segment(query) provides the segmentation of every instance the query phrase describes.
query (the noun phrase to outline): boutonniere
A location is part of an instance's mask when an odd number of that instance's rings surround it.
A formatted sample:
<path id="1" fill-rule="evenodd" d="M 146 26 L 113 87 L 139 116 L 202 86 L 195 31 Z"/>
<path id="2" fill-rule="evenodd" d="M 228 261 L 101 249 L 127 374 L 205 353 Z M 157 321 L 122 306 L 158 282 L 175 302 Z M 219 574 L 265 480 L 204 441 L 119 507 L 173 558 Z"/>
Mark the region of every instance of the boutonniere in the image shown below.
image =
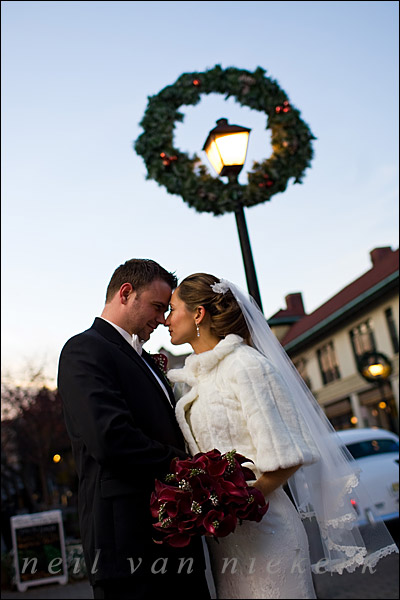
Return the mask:
<path id="1" fill-rule="evenodd" d="M 168 371 L 167 367 L 168 363 L 168 357 L 161 353 L 157 353 L 155 354 L 150 354 L 151 358 L 155 361 L 157 365 L 164 375 L 165 376 L 167 377 L 167 373 Z"/>

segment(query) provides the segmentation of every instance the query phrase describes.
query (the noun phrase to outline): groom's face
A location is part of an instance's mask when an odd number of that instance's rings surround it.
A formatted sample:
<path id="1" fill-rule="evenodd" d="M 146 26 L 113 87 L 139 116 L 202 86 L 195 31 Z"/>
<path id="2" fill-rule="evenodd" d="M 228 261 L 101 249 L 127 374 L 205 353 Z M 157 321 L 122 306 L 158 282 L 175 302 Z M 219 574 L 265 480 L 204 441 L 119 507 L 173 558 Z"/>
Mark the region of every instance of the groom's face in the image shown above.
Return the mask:
<path id="1" fill-rule="evenodd" d="M 139 290 L 139 292 L 132 291 L 130 302 L 130 324 L 131 332 L 139 336 L 140 339 L 146 341 L 150 338 L 151 333 L 161 324 L 165 325 L 165 312 L 167 311 L 172 290 L 168 284 L 162 280 L 154 280 L 151 284 Z"/>

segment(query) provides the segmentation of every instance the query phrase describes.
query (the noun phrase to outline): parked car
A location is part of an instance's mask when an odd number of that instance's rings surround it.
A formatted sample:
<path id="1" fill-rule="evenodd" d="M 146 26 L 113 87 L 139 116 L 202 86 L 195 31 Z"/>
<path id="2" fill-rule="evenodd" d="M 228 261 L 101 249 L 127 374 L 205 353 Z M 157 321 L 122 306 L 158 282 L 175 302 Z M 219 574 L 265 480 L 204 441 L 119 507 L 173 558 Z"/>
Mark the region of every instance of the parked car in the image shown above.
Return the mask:
<path id="1" fill-rule="evenodd" d="M 374 520 L 374 515 L 378 516 L 388 523 L 399 518 L 399 437 L 392 432 L 377 428 L 362 428 L 336 431 L 342 441 L 356 461 L 361 470 L 360 479 L 366 490 L 367 494 L 358 493 L 360 497 L 352 502 L 359 516 L 359 524 L 361 525 Z"/>

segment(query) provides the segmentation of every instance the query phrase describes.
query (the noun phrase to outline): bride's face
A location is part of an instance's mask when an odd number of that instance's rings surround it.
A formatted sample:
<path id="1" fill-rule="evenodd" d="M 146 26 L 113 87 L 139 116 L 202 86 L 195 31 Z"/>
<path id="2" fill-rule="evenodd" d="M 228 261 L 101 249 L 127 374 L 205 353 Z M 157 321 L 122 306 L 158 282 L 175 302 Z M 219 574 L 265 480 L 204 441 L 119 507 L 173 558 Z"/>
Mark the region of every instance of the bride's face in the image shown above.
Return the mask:
<path id="1" fill-rule="evenodd" d="M 169 329 L 172 345 L 178 345 L 186 343 L 191 344 L 196 338 L 196 333 L 195 314 L 189 311 L 184 302 L 180 299 L 176 290 L 175 289 L 170 301 L 170 312 L 166 320 L 166 325 Z"/>

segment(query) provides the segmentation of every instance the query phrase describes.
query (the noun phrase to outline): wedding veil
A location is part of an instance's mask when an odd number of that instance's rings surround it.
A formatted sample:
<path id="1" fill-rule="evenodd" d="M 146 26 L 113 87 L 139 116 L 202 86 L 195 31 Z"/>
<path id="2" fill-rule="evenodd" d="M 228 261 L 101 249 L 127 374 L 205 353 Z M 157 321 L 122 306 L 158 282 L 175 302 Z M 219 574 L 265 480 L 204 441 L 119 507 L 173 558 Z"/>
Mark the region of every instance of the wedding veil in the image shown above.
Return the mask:
<path id="1" fill-rule="evenodd" d="M 251 335 L 252 346 L 272 362 L 283 378 L 291 396 L 301 410 L 320 455 L 320 459 L 314 464 L 302 467 L 287 481 L 295 504 L 304 523 L 308 535 L 312 568 L 315 573 L 353 571 L 360 566 L 372 569 L 381 557 L 399 551 L 383 521 L 370 511 L 367 525 L 358 526 L 357 522 L 358 516 L 353 503 L 359 504 L 358 496 L 368 497 L 367 491 L 360 482 L 359 471 L 356 462 L 342 443 L 322 409 L 306 385 L 283 348 L 271 330 L 264 316 L 253 299 L 227 280 L 222 279 L 211 287 L 214 291 L 223 293 L 230 289 L 239 304 Z"/>

